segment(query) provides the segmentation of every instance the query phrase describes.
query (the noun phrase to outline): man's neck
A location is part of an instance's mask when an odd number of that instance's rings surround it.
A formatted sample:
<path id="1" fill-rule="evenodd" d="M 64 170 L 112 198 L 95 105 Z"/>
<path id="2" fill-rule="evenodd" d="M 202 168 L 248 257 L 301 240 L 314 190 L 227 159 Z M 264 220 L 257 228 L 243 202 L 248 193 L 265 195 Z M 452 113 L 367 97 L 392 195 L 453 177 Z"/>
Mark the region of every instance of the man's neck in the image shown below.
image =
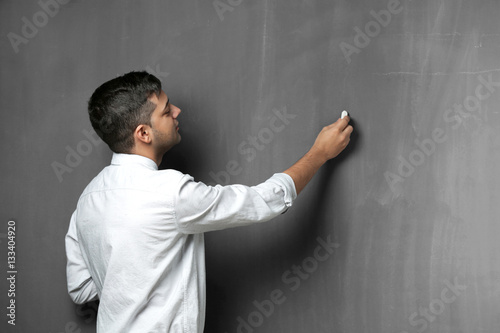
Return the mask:
<path id="1" fill-rule="evenodd" d="M 155 152 L 145 150 L 141 150 L 133 149 L 130 153 L 130 154 L 134 154 L 142 156 L 148 158 L 152 160 L 156 163 L 159 168 L 160 165 L 162 160 L 163 154 L 159 155 L 154 153 Z"/>

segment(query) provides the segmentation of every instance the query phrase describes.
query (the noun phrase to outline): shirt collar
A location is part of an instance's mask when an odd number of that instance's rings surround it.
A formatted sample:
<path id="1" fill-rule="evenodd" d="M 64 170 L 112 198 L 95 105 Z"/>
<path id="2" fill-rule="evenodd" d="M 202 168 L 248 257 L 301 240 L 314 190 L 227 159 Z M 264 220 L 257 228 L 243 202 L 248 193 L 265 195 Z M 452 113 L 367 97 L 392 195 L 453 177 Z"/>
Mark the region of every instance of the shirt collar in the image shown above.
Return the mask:
<path id="1" fill-rule="evenodd" d="M 153 170 L 158 170 L 158 166 L 157 165 L 154 161 L 149 158 L 140 155 L 134 154 L 129 154 L 113 153 L 111 164 L 114 165 L 123 165 L 138 164 Z"/>

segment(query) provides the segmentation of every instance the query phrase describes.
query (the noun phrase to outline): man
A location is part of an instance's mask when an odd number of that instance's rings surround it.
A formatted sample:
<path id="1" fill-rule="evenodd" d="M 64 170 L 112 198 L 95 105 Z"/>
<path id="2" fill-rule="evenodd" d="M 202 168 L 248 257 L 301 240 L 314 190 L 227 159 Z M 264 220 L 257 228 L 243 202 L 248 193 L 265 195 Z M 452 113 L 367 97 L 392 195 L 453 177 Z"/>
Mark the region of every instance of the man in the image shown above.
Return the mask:
<path id="1" fill-rule="evenodd" d="M 310 151 L 283 173 L 275 174 L 263 183 L 252 187 L 240 185 L 210 186 L 194 181 L 192 177 L 173 170 L 157 170 L 164 154 L 181 140 L 178 118 L 181 110 L 170 102 L 157 78 L 145 72 L 132 72 L 107 82 L 96 89 L 89 101 L 89 115 L 93 127 L 114 153 L 110 166 L 106 167 L 91 181 L 82 194 L 72 215 L 66 240 L 68 290 L 73 301 L 79 304 L 93 300 L 100 299 L 96 330 L 103 333 L 126 332 L 203 332 L 205 317 L 205 269 L 203 232 L 263 222 L 285 212 L 322 164 L 342 152 L 348 143 L 352 129 L 347 116 L 322 129 Z"/>

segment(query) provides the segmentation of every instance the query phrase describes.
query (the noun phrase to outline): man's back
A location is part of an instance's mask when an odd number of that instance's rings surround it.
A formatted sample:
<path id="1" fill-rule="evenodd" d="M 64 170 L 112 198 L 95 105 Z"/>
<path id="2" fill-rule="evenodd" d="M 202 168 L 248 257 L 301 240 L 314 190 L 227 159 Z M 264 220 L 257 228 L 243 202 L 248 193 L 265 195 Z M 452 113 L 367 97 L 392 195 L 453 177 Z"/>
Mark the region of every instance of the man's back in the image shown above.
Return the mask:
<path id="1" fill-rule="evenodd" d="M 196 333 L 195 327 L 186 327 L 187 323 L 203 323 L 203 318 L 196 317 L 204 312 L 199 303 L 192 300 L 203 299 L 204 286 L 198 284 L 197 274 L 204 274 L 203 234 L 182 234 L 175 225 L 172 190 L 178 183 L 183 174 L 172 170 L 157 171 L 156 165 L 152 160 L 136 155 L 115 155 L 111 166 L 106 167 L 86 188 L 79 200 L 72 224 L 76 222 L 76 233 L 83 257 L 98 291 L 100 300 L 98 323 L 98 330 L 108 332 L 151 332 L 182 331 L 181 327 Z"/>

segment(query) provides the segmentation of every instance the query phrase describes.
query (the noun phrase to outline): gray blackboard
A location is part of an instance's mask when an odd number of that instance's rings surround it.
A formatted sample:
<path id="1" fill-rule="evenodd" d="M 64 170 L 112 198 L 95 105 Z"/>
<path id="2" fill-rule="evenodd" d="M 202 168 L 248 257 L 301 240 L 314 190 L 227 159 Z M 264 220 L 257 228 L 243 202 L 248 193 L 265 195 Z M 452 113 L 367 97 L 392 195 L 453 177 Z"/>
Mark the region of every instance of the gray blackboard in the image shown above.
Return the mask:
<path id="1" fill-rule="evenodd" d="M 0 87 L 1 165 L 0 266 L 1 332 L 95 332 L 96 303 L 74 306 L 66 292 L 64 237 L 79 195 L 90 180 L 110 162 L 111 151 L 95 137 L 86 113 L 86 102 L 97 85 L 128 71 L 145 69 L 157 74 L 172 102 L 183 110 L 179 119 L 183 141 L 167 154 L 161 167 L 177 169 L 207 183 L 238 183 L 253 185 L 290 166 L 306 152 L 323 126 L 335 121 L 343 109 L 350 111 L 355 132 L 347 150 L 324 166 L 287 213 L 266 224 L 206 234 L 208 298 L 206 332 L 342 332 L 413 333 L 417 332 L 496 333 L 500 326 L 500 24 L 500 2 L 493 0 L 441 0 L 319 1 L 313 0 L 103 1 L 57 0 L 25 1 L 7 0 L 0 2 Z M 15 224 L 15 296 L 9 296 L 8 223 Z M 8 323 L 10 300 L 15 299 L 15 326 Z"/>

